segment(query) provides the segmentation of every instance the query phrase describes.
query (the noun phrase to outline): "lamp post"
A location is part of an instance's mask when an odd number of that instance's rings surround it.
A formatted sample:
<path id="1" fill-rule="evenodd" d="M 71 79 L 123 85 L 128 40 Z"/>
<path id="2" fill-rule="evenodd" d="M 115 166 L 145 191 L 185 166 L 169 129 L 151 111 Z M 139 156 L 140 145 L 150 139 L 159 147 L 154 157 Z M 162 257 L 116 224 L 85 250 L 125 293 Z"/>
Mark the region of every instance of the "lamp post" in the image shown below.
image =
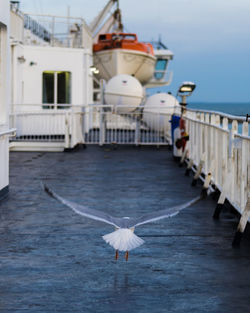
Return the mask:
<path id="1" fill-rule="evenodd" d="M 185 107 L 187 105 L 186 98 L 191 95 L 196 87 L 195 83 L 191 82 L 183 82 L 181 86 L 179 88 L 177 93 L 178 94 L 176 95 L 181 97 L 181 101 L 180 105 L 183 107 Z"/>
<path id="2" fill-rule="evenodd" d="M 196 86 L 193 82 L 183 82 L 181 86 L 179 88 L 176 95 L 181 97 L 181 103 L 180 101 L 181 109 L 181 115 L 179 118 L 179 127 L 176 128 L 173 133 L 173 146 L 174 144 L 173 154 L 175 159 L 180 161 L 179 165 L 182 166 L 184 162 L 187 155 L 188 151 L 186 147 L 186 143 L 189 139 L 189 135 L 186 131 L 186 123 L 184 117 L 186 112 L 186 108 L 187 102 L 186 98 L 191 95 L 194 90 Z"/>

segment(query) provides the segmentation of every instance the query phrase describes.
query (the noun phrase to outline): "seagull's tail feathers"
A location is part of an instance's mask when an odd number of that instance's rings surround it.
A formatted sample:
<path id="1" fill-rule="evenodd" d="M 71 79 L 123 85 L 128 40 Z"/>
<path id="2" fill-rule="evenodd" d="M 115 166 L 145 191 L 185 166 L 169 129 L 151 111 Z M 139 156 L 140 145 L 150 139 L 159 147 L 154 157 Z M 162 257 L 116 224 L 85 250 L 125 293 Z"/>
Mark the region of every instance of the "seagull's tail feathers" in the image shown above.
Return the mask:
<path id="1" fill-rule="evenodd" d="M 145 242 L 141 238 L 134 234 L 133 230 L 123 228 L 119 228 L 119 229 L 113 232 L 103 236 L 103 239 L 115 249 L 121 251 L 129 251 L 138 247 L 144 243 Z"/>

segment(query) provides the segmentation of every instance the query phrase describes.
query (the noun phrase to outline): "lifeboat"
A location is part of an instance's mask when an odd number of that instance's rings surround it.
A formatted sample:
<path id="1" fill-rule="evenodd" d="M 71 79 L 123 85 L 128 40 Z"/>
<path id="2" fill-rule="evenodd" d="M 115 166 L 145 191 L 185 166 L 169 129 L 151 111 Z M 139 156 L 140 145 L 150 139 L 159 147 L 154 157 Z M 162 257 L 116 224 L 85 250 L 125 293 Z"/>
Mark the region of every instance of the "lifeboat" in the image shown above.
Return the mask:
<path id="1" fill-rule="evenodd" d="M 100 34 L 97 43 L 93 45 L 94 65 L 99 69 L 99 78 L 107 80 L 118 74 L 127 74 L 136 77 L 142 84 L 146 84 L 153 76 L 155 67 L 156 59 L 154 55 L 154 50 L 152 44 L 139 42 L 136 34 L 128 33 L 109 33 L 105 34 Z"/>

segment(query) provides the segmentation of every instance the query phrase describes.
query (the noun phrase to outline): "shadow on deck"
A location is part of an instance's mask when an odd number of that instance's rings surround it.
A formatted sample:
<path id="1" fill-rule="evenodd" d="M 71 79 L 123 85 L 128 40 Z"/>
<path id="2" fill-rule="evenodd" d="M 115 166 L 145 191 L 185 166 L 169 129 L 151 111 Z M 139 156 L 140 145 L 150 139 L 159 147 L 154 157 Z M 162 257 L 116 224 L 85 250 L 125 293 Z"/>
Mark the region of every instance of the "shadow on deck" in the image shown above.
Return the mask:
<path id="1" fill-rule="evenodd" d="M 0 204 L 0 264 L 1 268 L 0 285 L 0 312 L 150 312 L 210 312 L 249 312 L 250 276 L 250 237 L 246 234 L 239 249 L 232 249 L 231 244 L 238 219 L 229 212 L 223 212 L 219 221 L 213 221 L 212 216 L 216 204 L 211 197 L 183 211 L 175 217 L 136 228 L 136 233 L 146 241 L 144 245 L 132 251 L 127 264 L 122 254 L 116 263 L 114 259 L 114 250 L 103 241 L 101 236 L 112 231 L 112 227 L 80 217 L 67 208 L 47 196 L 41 189 L 40 181 L 45 180 L 58 193 L 67 198 L 96 209 L 106 211 L 117 216 L 137 216 L 152 210 L 160 210 L 168 206 L 180 204 L 198 195 L 202 186 L 191 187 L 191 178 L 184 176 L 184 169 L 177 166 L 172 159 L 171 152 L 164 148 L 158 149 L 150 147 L 137 148 L 122 146 L 115 150 L 93 146 L 84 150 L 68 153 L 11 153 L 10 193 L 8 198 Z"/>

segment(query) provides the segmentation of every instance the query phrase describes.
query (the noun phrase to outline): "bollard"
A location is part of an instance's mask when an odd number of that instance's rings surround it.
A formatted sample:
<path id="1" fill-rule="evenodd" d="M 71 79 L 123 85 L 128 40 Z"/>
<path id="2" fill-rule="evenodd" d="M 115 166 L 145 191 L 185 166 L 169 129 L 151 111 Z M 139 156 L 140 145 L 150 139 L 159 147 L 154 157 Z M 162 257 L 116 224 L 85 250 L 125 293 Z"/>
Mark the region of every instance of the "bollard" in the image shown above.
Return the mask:
<path id="1" fill-rule="evenodd" d="M 192 182 L 191 184 L 192 186 L 196 186 L 197 184 L 197 182 L 202 171 L 202 169 L 204 165 L 204 161 L 202 158 L 199 163 L 198 167 Z"/>
<path id="2" fill-rule="evenodd" d="M 240 242 L 247 224 L 248 220 L 250 216 L 250 198 L 249 196 L 245 208 L 240 219 L 240 221 L 238 225 L 237 230 L 234 237 L 232 244 L 233 247 L 238 247 L 240 246 Z"/>
<path id="3" fill-rule="evenodd" d="M 193 163 L 193 159 L 190 158 L 188 164 L 188 165 L 185 172 L 185 176 L 189 176 L 190 172 L 192 169 Z"/>

